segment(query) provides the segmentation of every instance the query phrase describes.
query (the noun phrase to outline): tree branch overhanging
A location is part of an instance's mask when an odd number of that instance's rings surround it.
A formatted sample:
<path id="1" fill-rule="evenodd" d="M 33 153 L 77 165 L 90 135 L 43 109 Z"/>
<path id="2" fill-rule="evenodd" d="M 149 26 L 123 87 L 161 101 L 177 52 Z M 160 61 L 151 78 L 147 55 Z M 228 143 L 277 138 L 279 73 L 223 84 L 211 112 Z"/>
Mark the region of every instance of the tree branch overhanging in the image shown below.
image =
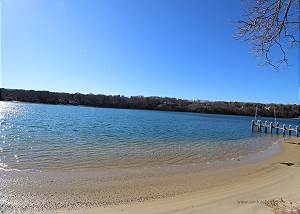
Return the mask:
<path id="1" fill-rule="evenodd" d="M 236 39 L 244 40 L 252 44 L 254 53 L 258 56 L 263 57 L 265 64 L 270 65 L 276 69 L 278 69 L 282 63 L 288 64 L 287 53 L 288 48 L 298 47 L 300 43 L 299 39 L 300 19 L 300 7 L 299 9 L 300 0 L 256 0 L 254 1 L 250 1 L 244 14 L 243 20 L 237 21 L 237 31 L 235 35 Z"/>

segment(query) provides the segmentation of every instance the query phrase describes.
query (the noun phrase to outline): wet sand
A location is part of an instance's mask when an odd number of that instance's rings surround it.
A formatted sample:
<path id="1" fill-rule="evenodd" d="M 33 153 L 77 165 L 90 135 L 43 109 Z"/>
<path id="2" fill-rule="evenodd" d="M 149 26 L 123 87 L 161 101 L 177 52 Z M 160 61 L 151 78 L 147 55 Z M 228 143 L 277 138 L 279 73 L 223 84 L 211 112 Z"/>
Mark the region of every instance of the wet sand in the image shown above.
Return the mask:
<path id="1" fill-rule="evenodd" d="M 168 213 L 287 213 L 290 209 L 300 213 L 300 140 L 291 138 L 281 145 L 281 151 L 268 159 L 250 160 L 237 159 L 230 161 L 226 164 L 218 164 L 206 167 L 194 165 L 154 168 L 122 169 L 82 172 L 47 173 L 43 172 L 0 172 L 2 176 L 0 178 L 1 188 L 0 211 L 11 213 L 62 213 L 66 214 L 73 213 Z"/>

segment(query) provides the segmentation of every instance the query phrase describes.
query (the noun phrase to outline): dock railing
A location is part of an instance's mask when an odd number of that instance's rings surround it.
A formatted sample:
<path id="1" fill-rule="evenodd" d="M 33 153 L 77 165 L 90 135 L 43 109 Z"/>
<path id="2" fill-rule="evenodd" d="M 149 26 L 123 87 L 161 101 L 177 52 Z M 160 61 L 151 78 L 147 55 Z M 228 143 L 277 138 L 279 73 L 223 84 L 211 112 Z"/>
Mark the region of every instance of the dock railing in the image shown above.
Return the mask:
<path id="1" fill-rule="evenodd" d="M 292 133 L 296 133 L 295 134 L 298 138 L 300 130 L 298 126 L 294 127 L 293 127 L 290 125 L 287 127 L 284 123 L 281 127 L 278 122 L 275 124 L 273 124 L 273 122 L 268 123 L 266 120 L 263 124 L 261 120 L 257 120 L 257 121 L 252 120 L 251 123 L 251 128 L 253 132 L 257 127 L 257 131 L 260 132 L 265 131 L 263 132 L 273 134 L 273 130 L 275 130 L 275 132 L 277 135 L 281 133 L 279 132 L 280 130 L 283 135 L 292 135 Z"/>

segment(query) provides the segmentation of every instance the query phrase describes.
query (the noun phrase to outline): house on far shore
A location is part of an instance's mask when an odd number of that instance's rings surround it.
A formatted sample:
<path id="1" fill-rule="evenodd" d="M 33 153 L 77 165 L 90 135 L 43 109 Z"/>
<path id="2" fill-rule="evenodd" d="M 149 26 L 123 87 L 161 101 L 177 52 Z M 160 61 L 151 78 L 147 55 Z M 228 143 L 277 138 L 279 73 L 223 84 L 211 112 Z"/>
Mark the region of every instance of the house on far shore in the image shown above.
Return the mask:
<path id="1" fill-rule="evenodd" d="M 14 101 L 15 99 L 15 97 L 11 94 L 7 94 L 9 95 L 4 96 L 2 100 L 5 101 Z"/>
<path id="2" fill-rule="evenodd" d="M 77 101 L 73 100 L 69 100 L 69 105 L 79 105 L 79 103 Z"/>

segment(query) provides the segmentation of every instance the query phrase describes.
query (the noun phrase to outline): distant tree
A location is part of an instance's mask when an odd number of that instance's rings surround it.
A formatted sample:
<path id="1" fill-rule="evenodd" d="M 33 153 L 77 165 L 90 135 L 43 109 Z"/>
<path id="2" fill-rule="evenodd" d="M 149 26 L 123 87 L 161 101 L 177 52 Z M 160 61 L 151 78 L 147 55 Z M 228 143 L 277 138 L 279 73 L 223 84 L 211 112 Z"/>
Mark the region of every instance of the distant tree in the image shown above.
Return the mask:
<path id="1" fill-rule="evenodd" d="M 300 23 L 299 14 L 300 7 L 299 9 L 300 0 L 245 0 L 245 11 L 242 20 L 237 21 L 237 31 L 235 37 L 249 42 L 253 45 L 253 50 L 254 54 L 264 58 L 264 64 L 270 65 L 276 69 L 278 69 L 282 63 L 288 65 L 287 49 L 294 47 L 299 47 L 299 33 Z M 279 49 L 278 53 L 275 49 Z"/>

